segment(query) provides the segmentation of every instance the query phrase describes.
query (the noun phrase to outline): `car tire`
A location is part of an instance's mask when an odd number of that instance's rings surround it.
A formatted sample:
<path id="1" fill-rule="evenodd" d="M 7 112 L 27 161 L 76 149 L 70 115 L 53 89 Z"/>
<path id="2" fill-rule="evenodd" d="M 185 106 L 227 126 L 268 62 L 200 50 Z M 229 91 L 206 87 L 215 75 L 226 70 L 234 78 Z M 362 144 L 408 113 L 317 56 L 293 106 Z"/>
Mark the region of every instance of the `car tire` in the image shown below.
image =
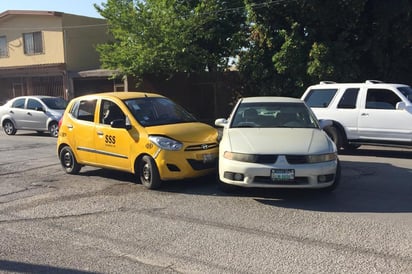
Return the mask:
<path id="1" fill-rule="evenodd" d="M 362 145 L 358 144 L 353 144 L 347 143 L 346 145 L 345 143 L 344 149 L 350 151 L 352 151 L 357 149 Z"/>
<path id="2" fill-rule="evenodd" d="M 158 189 L 161 185 L 162 182 L 160 178 L 159 172 L 156 164 L 153 158 L 147 155 L 146 155 L 141 158 L 139 165 L 138 172 L 140 180 L 143 186 L 144 186 L 149 189 Z"/>
<path id="3" fill-rule="evenodd" d="M 238 187 L 235 186 L 230 184 L 224 183 L 224 182 L 220 180 L 220 178 L 218 172 L 216 176 L 217 178 L 218 186 L 219 190 L 220 190 L 225 193 L 232 193 L 236 191 L 237 190 L 239 190 Z"/>
<path id="4" fill-rule="evenodd" d="M 15 135 L 17 131 L 17 130 L 14 125 L 12 121 L 8 120 L 5 120 L 3 123 L 2 127 L 3 127 L 4 132 L 8 135 Z"/>
<path id="5" fill-rule="evenodd" d="M 329 126 L 330 127 L 326 127 L 324 130 L 327 134 L 332 140 L 335 144 L 338 150 L 339 150 L 342 148 L 343 142 L 344 137 L 340 129 L 335 126 Z"/>
<path id="6" fill-rule="evenodd" d="M 321 189 L 323 192 L 327 192 L 328 193 L 334 191 L 338 186 L 340 182 L 341 172 L 341 168 L 340 161 L 338 160 L 336 172 L 333 184 L 325 188 Z"/>
<path id="7" fill-rule="evenodd" d="M 61 150 L 59 156 L 61 164 L 66 173 L 71 174 L 78 174 L 81 168 L 81 165 L 79 165 L 73 153 L 73 152 L 69 146 L 64 146 Z"/>
<path id="8" fill-rule="evenodd" d="M 218 186 L 221 191 L 225 193 L 232 193 L 236 190 L 235 186 L 228 184 L 225 183 L 219 180 L 218 182 Z"/>
<path id="9" fill-rule="evenodd" d="M 58 123 L 56 122 L 51 122 L 49 125 L 49 132 L 51 137 L 58 137 L 58 132 L 59 128 L 58 127 Z"/>

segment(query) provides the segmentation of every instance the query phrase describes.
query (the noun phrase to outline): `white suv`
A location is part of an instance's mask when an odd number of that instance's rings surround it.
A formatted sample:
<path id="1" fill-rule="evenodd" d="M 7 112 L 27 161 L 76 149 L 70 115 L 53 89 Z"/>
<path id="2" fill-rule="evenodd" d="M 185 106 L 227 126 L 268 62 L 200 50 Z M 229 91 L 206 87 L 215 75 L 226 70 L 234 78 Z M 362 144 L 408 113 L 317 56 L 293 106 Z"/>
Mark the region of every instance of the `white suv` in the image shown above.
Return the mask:
<path id="1" fill-rule="evenodd" d="M 311 107 L 318 119 L 328 119 L 333 121 L 333 125 L 329 127 L 325 128 L 325 130 L 339 148 L 351 149 L 363 144 L 399 146 L 412 147 L 412 88 L 406 85 L 400 84 L 385 83 L 374 80 L 368 80 L 364 83 L 347 83 L 323 82 L 319 84 L 308 87 L 301 98 Z"/>

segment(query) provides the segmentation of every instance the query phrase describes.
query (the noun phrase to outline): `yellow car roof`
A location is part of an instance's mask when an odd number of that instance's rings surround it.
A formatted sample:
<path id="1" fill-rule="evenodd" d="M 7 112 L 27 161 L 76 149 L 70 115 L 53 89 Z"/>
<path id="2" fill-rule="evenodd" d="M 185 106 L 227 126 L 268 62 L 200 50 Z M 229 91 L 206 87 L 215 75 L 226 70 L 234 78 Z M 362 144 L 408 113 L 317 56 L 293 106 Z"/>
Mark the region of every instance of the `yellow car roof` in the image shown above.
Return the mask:
<path id="1" fill-rule="evenodd" d="M 122 100 L 134 98 L 153 97 L 165 97 L 159 94 L 147 92 L 128 91 L 126 92 L 122 91 L 120 92 L 105 92 L 90 94 L 82 96 L 80 97 L 101 97 L 112 98 L 114 97 Z"/>

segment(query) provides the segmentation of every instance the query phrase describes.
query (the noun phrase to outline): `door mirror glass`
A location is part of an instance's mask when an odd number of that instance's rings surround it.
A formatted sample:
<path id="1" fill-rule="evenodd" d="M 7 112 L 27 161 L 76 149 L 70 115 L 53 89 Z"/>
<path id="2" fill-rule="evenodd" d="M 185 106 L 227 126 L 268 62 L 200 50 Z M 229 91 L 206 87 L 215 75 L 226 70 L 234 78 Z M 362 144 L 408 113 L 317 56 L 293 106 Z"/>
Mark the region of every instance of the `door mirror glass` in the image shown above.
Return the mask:
<path id="1" fill-rule="evenodd" d="M 398 102 L 396 105 L 396 109 L 398 110 L 402 110 L 406 108 L 406 106 L 405 102 Z"/>

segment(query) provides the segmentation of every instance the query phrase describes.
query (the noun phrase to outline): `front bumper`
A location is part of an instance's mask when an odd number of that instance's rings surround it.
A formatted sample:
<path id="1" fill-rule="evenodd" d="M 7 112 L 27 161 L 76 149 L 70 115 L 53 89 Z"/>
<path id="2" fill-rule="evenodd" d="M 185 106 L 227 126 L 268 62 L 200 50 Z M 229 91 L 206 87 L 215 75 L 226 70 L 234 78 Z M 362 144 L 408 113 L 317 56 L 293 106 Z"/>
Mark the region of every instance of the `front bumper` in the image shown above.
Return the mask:
<path id="1" fill-rule="evenodd" d="M 273 164 L 264 164 L 244 162 L 229 160 L 222 157 L 219 162 L 219 179 L 224 183 L 244 187 L 280 188 L 324 188 L 332 185 L 336 179 L 337 173 L 338 160 L 319 163 L 303 164 L 289 164 L 282 159 Z M 271 169 L 293 169 L 295 172 L 294 180 L 276 181 L 271 179 Z"/>
<path id="2" fill-rule="evenodd" d="M 161 150 L 154 157 L 156 163 L 159 170 L 159 174 L 162 180 L 178 180 L 199 177 L 211 174 L 217 171 L 218 153 L 218 148 L 217 146 L 213 148 L 205 150 L 184 151 L 171 151 Z"/>

